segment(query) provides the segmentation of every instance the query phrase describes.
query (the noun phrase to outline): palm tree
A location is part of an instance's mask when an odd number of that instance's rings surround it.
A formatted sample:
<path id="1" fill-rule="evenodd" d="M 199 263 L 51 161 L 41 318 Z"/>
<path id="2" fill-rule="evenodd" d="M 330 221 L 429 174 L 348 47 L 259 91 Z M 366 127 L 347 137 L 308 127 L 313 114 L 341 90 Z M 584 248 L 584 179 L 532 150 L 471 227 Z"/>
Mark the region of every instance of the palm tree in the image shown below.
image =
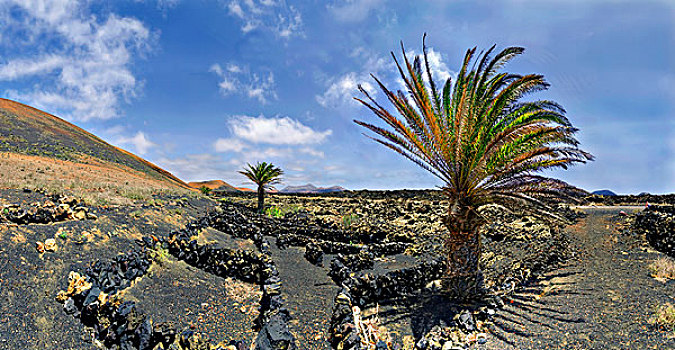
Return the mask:
<path id="1" fill-rule="evenodd" d="M 391 53 L 407 91 L 392 92 L 376 76 L 372 76 L 399 116 L 392 114 L 359 86 L 364 98 L 355 98 L 387 124 L 388 128 L 353 120 L 378 136 L 368 137 L 406 157 L 443 181 L 443 190 L 449 200 L 449 211 L 443 222 L 448 230 L 444 246 L 447 264 L 447 272 L 443 279 L 446 292 L 452 296 L 464 299 L 482 292 L 482 275 L 478 266 L 481 249 L 478 231 L 484 221 L 477 211 L 478 206 L 491 203 L 520 207 L 540 215 L 547 212 L 546 200 L 565 198 L 585 192 L 562 181 L 537 174 L 547 169 L 562 168 L 592 160 L 592 155 L 580 149 L 574 135 L 577 131 L 565 116 L 565 110 L 556 102 L 545 100 L 521 100 L 529 93 L 548 89 L 549 85 L 542 75 L 534 74 L 523 75 L 500 72 L 501 67 L 514 57 L 523 53 L 524 48 L 510 46 L 493 56 L 495 45 L 474 59 L 476 47 L 467 51 L 454 85 L 449 78 L 439 90 L 432 77 L 425 43 L 426 33 L 423 39 L 423 58 L 416 56 L 413 62 L 409 61 L 402 43 L 403 64 Z"/>
<path id="2" fill-rule="evenodd" d="M 273 185 L 281 182 L 281 175 L 283 175 L 283 171 L 279 168 L 275 167 L 273 164 L 264 162 L 259 162 L 254 166 L 247 163 L 247 168 L 239 172 L 247 177 L 256 184 L 258 185 L 257 191 L 258 199 L 258 211 L 262 213 L 264 208 L 264 193 L 266 189 L 274 189 Z"/>

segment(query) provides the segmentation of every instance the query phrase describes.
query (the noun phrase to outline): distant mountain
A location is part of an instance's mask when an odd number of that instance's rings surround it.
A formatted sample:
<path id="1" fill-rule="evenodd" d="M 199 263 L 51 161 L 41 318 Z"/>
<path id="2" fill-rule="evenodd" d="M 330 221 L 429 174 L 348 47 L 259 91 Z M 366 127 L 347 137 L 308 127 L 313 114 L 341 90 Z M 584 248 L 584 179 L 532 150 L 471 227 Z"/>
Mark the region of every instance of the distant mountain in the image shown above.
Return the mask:
<path id="1" fill-rule="evenodd" d="M 311 184 L 305 184 L 307 185 L 293 186 L 288 186 L 278 192 L 283 193 L 326 193 L 346 191 L 343 187 L 338 186 L 326 187 L 317 187 Z"/>
<path id="2" fill-rule="evenodd" d="M 616 196 L 617 194 L 610 190 L 604 189 L 605 190 L 601 190 L 593 191 L 592 193 L 593 195 L 610 196 Z"/>
<path id="3" fill-rule="evenodd" d="M 189 188 L 185 183 L 167 171 L 127 151 L 109 144 L 98 137 L 58 117 L 15 101 L 0 98 L 0 152 L 8 152 L 7 157 L 11 158 L 14 164 L 18 164 L 28 172 L 56 168 L 63 169 L 67 168 L 69 172 L 56 174 L 53 178 L 66 178 L 73 181 L 79 180 L 93 187 L 101 185 L 91 182 L 91 174 L 105 174 L 109 178 L 124 184 L 132 184 L 154 183 L 153 187 L 159 186 L 179 188 Z M 36 167 L 39 162 L 43 164 L 41 170 Z"/>

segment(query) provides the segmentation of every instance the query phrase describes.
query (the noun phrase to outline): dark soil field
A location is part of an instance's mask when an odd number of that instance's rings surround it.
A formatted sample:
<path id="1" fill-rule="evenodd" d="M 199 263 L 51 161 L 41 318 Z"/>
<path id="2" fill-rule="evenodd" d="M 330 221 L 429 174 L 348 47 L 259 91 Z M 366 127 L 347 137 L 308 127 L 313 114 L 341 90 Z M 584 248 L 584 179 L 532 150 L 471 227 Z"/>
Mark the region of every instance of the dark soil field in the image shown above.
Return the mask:
<path id="1" fill-rule="evenodd" d="M 292 318 L 286 323 L 298 349 L 330 349 L 335 337 L 335 309 L 343 286 L 336 275 L 334 261 L 360 261 L 354 251 L 381 252 L 370 256 L 372 265 L 351 265 L 351 277 L 368 279 L 416 268 L 440 255 L 440 218 L 446 209 L 438 193 L 402 192 L 381 194 L 368 193 L 327 196 L 272 195 L 268 200 L 270 216 L 258 216 L 246 207 L 254 207 L 254 196 L 238 195 L 217 199 L 202 197 L 157 197 L 148 202 L 125 206 L 88 207 L 92 219 L 69 219 L 48 224 L 0 223 L 0 349 L 93 349 L 103 345 L 94 337 L 95 329 L 66 313 L 57 298 L 58 291 L 67 289 L 69 272 L 84 273 L 93 262 L 114 260 L 118 254 L 142 249 L 141 241 L 171 240 L 171 234 L 207 215 L 225 220 L 194 231 L 195 244 L 230 251 L 257 252 L 257 240 L 241 232 L 259 232 L 270 245 L 270 256 L 280 277 L 283 305 Z M 619 210 L 631 211 L 639 208 L 587 208 L 581 213 L 562 206 L 558 212 L 569 219 L 565 223 L 547 218 L 532 218 L 498 208 L 484 209 L 490 219 L 483 233 L 483 257 L 481 264 L 492 301 L 458 305 L 444 298 L 435 288 L 433 279 L 373 287 L 378 297 L 352 301 L 362 307 L 363 320 L 373 323 L 379 338 L 389 340 L 394 348 L 412 349 L 427 338 L 426 350 L 445 339 L 455 339 L 454 346 L 482 349 L 658 349 L 674 347 L 672 332 L 649 325 L 656 308 L 672 300 L 675 286 L 671 280 L 659 281 L 650 276 L 649 265 L 664 255 L 651 249 L 642 236 L 619 231 L 624 218 L 618 216 Z M 185 260 L 170 249 L 154 248 L 150 269 L 117 296 L 135 303 L 137 311 L 156 325 L 169 325 L 179 333 L 186 330 L 198 333 L 212 344 L 233 344 L 240 340 L 246 349 L 259 338 L 257 325 L 264 296 L 258 283 L 235 277 L 220 277 Z M 46 194 L 16 190 L 1 190 L 2 204 L 28 206 L 50 200 Z M 311 234 L 311 241 L 325 248 L 321 267 L 306 259 L 307 243 L 292 243 Z M 457 317 L 466 310 L 474 315 L 477 328 L 471 330 L 459 324 Z M 35 244 L 52 238 L 56 243 L 56 251 L 37 252 Z M 405 289 L 408 283 L 419 287 Z"/>

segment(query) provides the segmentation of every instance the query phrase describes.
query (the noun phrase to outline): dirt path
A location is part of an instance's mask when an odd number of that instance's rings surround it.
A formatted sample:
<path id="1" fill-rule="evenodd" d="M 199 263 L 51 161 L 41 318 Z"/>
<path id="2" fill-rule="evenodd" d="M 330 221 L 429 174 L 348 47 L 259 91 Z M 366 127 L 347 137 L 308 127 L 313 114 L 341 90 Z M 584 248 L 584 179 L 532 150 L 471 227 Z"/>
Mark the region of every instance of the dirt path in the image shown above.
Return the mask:
<path id="1" fill-rule="evenodd" d="M 327 332 L 333 310 L 333 300 L 338 291 L 338 287 L 328 276 L 328 268 L 331 256 L 325 256 L 324 261 L 324 267 L 317 267 L 309 263 L 304 257 L 304 248 L 291 247 L 281 250 L 275 244 L 271 244 L 272 255 L 282 280 L 282 292 L 286 300 L 285 305 L 294 319 L 289 322 L 290 331 L 296 335 L 296 344 L 299 349 L 316 350 L 330 349 L 330 345 L 327 341 Z M 273 238 L 268 237 L 272 243 Z"/>
<path id="2" fill-rule="evenodd" d="M 580 223 L 567 229 L 571 237 L 571 247 L 575 252 L 575 256 L 567 266 L 547 274 L 535 286 L 526 288 L 515 295 L 500 312 L 496 320 L 497 330 L 483 349 L 675 349 L 675 340 L 667 333 L 650 329 L 647 322 L 657 306 L 675 300 L 675 282 L 662 283 L 650 277 L 648 265 L 662 255 L 646 247 L 634 238 L 614 232 L 609 219 L 620 212 L 621 208 L 604 207 L 600 208 L 583 208 L 589 216 Z"/>

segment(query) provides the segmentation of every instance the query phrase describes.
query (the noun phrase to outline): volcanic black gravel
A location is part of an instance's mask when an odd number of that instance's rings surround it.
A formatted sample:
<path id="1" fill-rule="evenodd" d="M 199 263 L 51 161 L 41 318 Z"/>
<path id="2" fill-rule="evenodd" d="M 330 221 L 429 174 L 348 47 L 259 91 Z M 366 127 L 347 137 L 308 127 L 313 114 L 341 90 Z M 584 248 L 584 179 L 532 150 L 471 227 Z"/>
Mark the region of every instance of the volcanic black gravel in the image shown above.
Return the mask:
<path id="1" fill-rule="evenodd" d="M 294 319 L 289 324 L 290 331 L 296 335 L 298 349 L 330 349 L 330 345 L 327 341 L 329 324 L 333 307 L 333 300 L 338 291 L 337 287 L 328 276 L 328 263 L 333 256 L 328 254 L 324 258 L 324 267 L 318 267 L 309 263 L 304 257 L 304 248 L 296 247 L 289 247 L 281 251 L 275 244 L 271 244 L 272 256 L 277 266 L 280 277 L 283 282 L 282 293 L 285 298 L 287 307 Z"/>
<path id="2" fill-rule="evenodd" d="M 622 235 L 612 228 L 611 218 L 617 215 L 622 208 L 593 208 L 584 210 L 590 215 L 580 224 L 570 227 L 571 247 L 577 255 L 567 266 L 546 274 L 538 283 L 530 288 L 522 289 L 506 302 L 507 306 L 497 314 L 496 330 L 484 349 L 674 349 L 675 341 L 670 333 L 652 329 L 648 324 L 649 318 L 653 316 L 656 308 L 668 302 L 672 302 L 675 295 L 675 281 L 661 283 L 650 276 L 648 266 L 663 254 L 646 247 L 644 242 L 631 235 Z"/>
<path id="3" fill-rule="evenodd" d="M 218 277 L 188 265 L 183 262 L 169 258 L 160 266 L 154 265 L 150 273 L 127 291 L 124 299 L 135 301 L 138 309 L 155 322 L 172 322 L 176 330 L 194 329 L 215 343 L 243 340 L 250 345 L 255 335 L 253 328 L 261 295 L 258 285 Z"/>
<path id="4" fill-rule="evenodd" d="M 167 206 L 162 208 L 124 207 L 89 208 L 98 216 L 98 220 L 68 221 L 51 224 L 30 224 L 24 225 L 0 224 L 0 349 L 96 349 L 92 342 L 91 336 L 77 319 L 64 313 L 62 304 L 55 300 L 56 292 L 67 288 L 69 271 L 83 271 L 91 261 L 112 259 L 119 253 L 134 249 L 136 245 L 133 238 L 155 233 L 168 232 L 181 228 L 184 224 L 173 226 L 160 220 L 154 220 L 150 225 L 147 219 L 129 214 L 136 211 L 163 210 L 167 213 L 179 209 L 186 216 L 202 215 L 206 207 L 204 199 L 189 199 L 193 201 L 185 207 Z M 22 205 L 46 200 L 46 195 L 39 193 L 8 189 L 0 189 L 1 202 Z M 44 242 L 47 238 L 54 238 L 58 247 L 57 252 L 47 252 L 41 255 L 36 250 L 36 241 Z M 89 242 L 78 239 L 84 231 L 92 234 Z M 57 236 L 60 229 L 65 233 L 64 239 Z"/>

